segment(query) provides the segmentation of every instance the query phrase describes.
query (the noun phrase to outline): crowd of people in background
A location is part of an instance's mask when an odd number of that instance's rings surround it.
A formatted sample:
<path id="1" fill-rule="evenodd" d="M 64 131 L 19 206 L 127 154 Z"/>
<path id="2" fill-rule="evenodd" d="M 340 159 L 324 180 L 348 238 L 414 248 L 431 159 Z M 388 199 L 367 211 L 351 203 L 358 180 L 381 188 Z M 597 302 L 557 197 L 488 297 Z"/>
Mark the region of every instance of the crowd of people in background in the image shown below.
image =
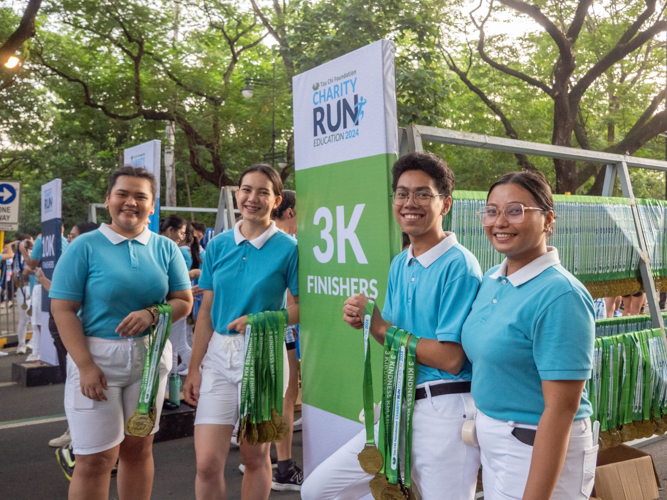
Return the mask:
<path id="1" fill-rule="evenodd" d="M 149 498 L 152 482 L 146 479 L 152 475 L 152 437 L 159 427 L 160 411 L 177 409 L 179 405 L 165 395 L 169 387 L 167 376 L 187 377 L 190 370 L 195 330 L 200 328 L 202 310 L 210 325 L 212 304 L 206 302 L 211 283 L 202 273 L 213 231 L 201 222 L 186 220 L 178 214 L 170 214 L 160 220 L 158 237 L 147 229 L 148 218 L 152 213 L 155 179 L 143 169 L 124 167 L 112 175 L 105 205 L 109 212 L 109 222 L 105 224 L 84 221 L 74 224 L 62 241 L 62 251 L 51 282 L 41 270 L 41 235 L 18 234 L 15 240 L 4 244 L 2 256 L 2 300 L 6 308 L 17 307 L 19 312 L 17 356 L 32 351 L 25 361 L 40 361 L 42 287 L 52 300 L 49 329 L 57 354 L 61 379 L 66 382 L 64 403 L 69 426 L 65 432 L 47 443 L 57 449 L 58 461 L 71 483 L 70 498 L 108 492 L 109 477 L 118 476 L 119 492 L 132 492 L 131 498 Z M 165 299 L 174 303 L 174 318 L 169 338 L 172 349 L 165 349 L 160 365 L 159 406 L 155 428 L 148 439 L 127 436 L 123 426 L 117 429 L 110 425 L 98 429 L 79 403 L 85 386 L 89 392 L 86 405 L 96 407 L 95 401 L 118 400 L 116 411 L 120 416 L 136 403 L 140 379 L 125 384 L 112 380 L 119 367 L 112 366 L 112 349 L 128 349 L 116 340 L 127 336 L 133 338 L 149 326 L 150 317 L 139 302 L 160 303 Z M 265 490 L 300 490 L 304 472 L 292 459 L 291 449 L 295 407 L 299 391 L 298 324 L 292 324 L 287 331 L 285 350 L 285 416 L 291 428 L 287 438 L 276 446 L 278 459 L 268 462 L 259 482 L 254 479 L 257 461 L 255 453 L 247 450 L 232 431 L 238 423 L 238 412 L 225 422 L 223 437 L 228 446 L 241 446 L 244 460 L 240 470 L 248 476 L 244 483 Z M 241 223 L 250 243 L 257 245 L 252 226 L 269 225 L 272 235 L 279 231 L 286 250 L 296 252 L 296 200 L 294 191 L 284 190 L 276 172 L 268 166 L 263 166 L 247 177 L 252 180 L 271 177 L 272 204 L 258 217 L 253 210 L 244 209 L 247 199 L 257 199 L 256 187 L 250 195 L 247 186 L 241 185 L 236 227 L 228 232 L 232 240 L 241 233 Z M 298 312 L 298 292 L 295 259 L 289 284 L 294 291 L 263 295 L 267 309 L 278 309 L 283 305 Z M 125 321 L 134 315 L 134 330 L 128 335 L 94 331 L 108 321 Z M 142 265 L 142 275 L 127 280 L 122 246 L 127 243 L 134 258 Z M 140 360 L 144 358 L 145 343 L 134 341 L 130 358 Z M 208 342 L 199 347 L 194 372 L 198 373 Z M 215 252 L 207 258 L 210 269 L 226 260 Z M 125 306 L 130 314 L 124 318 L 110 318 Z M 200 451 L 207 437 L 197 424 Z M 250 313 L 247 303 L 238 303 L 239 315 Z M 269 251 L 258 255 L 261 260 L 275 252 L 269 244 Z M 268 449 L 266 445 L 256 450 L 268 459 Z M 92 233 L 72 247 L 74 240 L 87 233 Z M 197 415 L 203 418 L 205 411 L 200 408 Z M 219 290 L 217 301 L 224 301 Z M 121 369 L 120 379 L 128 375 Z M 190 399 L 186 384 L 186 399 Z M 62 220 L 63 235 L 66 222 Z"/>

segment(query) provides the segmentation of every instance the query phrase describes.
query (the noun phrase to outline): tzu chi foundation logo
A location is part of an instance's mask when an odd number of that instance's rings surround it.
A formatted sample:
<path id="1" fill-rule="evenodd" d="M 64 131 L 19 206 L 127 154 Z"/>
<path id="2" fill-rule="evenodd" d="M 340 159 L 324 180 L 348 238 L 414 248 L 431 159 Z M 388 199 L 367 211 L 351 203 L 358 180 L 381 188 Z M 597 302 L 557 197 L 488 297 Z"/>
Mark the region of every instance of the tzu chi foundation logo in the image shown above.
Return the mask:
<path id="1" fill-rule="evenodd" d="M 313 109 L 313 135 L 314 139 L 313 146 L 318 147 L 328 144 L 360 137 L 360 131 L 359 126 L 365 115 L 364 110 L 367 100 L 359 94 L 357 72 L 353 70 L 342 75 L 336 76 L 325 82 L 316 82 L 312 85 L 313 91 L 312 97 Z"/>

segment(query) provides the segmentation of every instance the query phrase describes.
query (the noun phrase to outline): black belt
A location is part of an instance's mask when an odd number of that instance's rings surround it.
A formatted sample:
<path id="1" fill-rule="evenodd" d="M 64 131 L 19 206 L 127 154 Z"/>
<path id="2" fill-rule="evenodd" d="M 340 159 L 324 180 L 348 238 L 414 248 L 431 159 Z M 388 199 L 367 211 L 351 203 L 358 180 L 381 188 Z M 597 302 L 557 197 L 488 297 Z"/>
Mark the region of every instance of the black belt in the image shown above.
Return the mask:
<path id="1" fill-rule="evenodd" d="M 435 385 L 431 385 L 430 388 L 431 397 L 450 394 L 470 393 L 471 387 L 471 381 L 463 381 L 461 382 L 443 383 Z M 425 386 L 417 389 L 415 399 L 418 400 L 426 398 L 427 394 Z"/>

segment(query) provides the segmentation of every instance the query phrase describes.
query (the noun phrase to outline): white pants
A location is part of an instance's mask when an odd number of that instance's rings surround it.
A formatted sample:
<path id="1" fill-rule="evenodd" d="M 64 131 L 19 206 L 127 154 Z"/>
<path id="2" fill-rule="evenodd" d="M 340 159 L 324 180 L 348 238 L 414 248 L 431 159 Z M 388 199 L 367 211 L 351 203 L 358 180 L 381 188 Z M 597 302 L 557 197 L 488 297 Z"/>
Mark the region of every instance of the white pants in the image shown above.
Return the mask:
<path id="1" fill-rule="evenodd" d="M 100 453 L 120 444 L 124 439 L 126 422 L 134 413 L 137 407 L 143 371 L 143 366 L 149 341 L 148 335 L 143 337 L 113 340 L 99 338 L 85 337 L 94 362 L 101 368 L 106 378 L 108 388 L 105 392 L 107 401 L 94 401 L 81 393 L 79 369 L 68 354 L 65 394 L 65 409 L 71 434 L 74 453 L 85 455 Z M 171 343 L 167 341 L 159 363 L 159 378 L 158 393 L 156 399 L 156 422 L 151 434 L 158 432 L 165 391 L 165 385 L 171 365 L 172 353 Z"/>
<path id="2" fill-rule="evenodd" d="M 484 495 L 485 500 L 520 500 L 523 496 L 527 481 L 531 462 L 533 447 L 518 440 L 512 433 L 514 427 L 537 429 L 536 425 L 527 425 L 493 419 L 478 411 L 476 422 L 477 437 L 480 445 L 483 475 Z M 551 500 L 587 500 L 590 496 L 594 482 L 598 446 L 593 446 L 590 419 L 587 418 L 573 422 L 565 462 Z"/>
<path id="3" fill-rule="evenodd" d="M 33 355 L 40 356 L 41 352 L 41 324 L 42 302 L 42 285 L 37 284 L 33 287 L 33 291 L 31 295 L 31 308 L 32 310 L 31 321 L 33 333 L 32 340 L 32 351 Z"/>
<path id="4" fill-rule="evenodd" d="M 172 374 L 177 372 L 177 357 L 180 355 L 184 364 L 189 367 L 192 349 L 187 343 L 187 336 L 186 329 L 187 331 L 186 318 L 184 318 L 172 324 L 169 338 L 172 344 L 173 350 Z"/>
<path id="5" fill-rule="evenodd" d="M 427 387 L 427 397 L 416 402 L 414 410 L 412 450 L 412 485 L 420 494 L 423 500 L 473 500 L 475 493 L 477 476 L 480 464 L 479 448 L 466 446 L 460 437 L 464 421 L 474 419 L 476 411 L 473 400 L 469 393 L 444 395 L 431 398 L 427 383 L 418 387 Z M 365 431 L 362 431 L 317 467 L 308 477 L 301 488 L 302 500 L 358 500 L 370 493 L 369 483 L 373 476 L 364 472 L 358 462 L 357 455 L 365 446 Z M 376 443 L 378 425 L 376 424 Z"/>
<path id="6" fill-rule="evenodd" d="M 16 300 L 19 314 L 19 318 L 17 328 L 18 343 L 19 347 L 26 345 L 26 339 L 27 327 L 30 321 L 30 318 L 27 313 L 27 308 L 25 311 L 22 306 L 26 304 L 29 308 L 30 304 L 29 286 L 25 286 L 16 290 Z"/>

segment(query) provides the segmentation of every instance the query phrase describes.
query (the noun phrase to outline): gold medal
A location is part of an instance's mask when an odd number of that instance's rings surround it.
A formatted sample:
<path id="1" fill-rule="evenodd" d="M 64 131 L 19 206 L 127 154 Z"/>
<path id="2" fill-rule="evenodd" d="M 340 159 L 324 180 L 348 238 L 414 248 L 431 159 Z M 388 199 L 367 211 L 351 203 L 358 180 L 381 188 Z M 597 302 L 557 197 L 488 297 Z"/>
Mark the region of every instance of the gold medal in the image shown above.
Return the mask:
<path id="1" fill-rule="evenodd" d="M 652 420 L 655 425 L 656 428 L 655 433 L 657 435 L 663 435 L 667 429 L 667 425 L 662 418 L 655 418 L 655 416 Z"/>
<path id="2" fill-rule="evenodd" d="M 25 311 L 26 310 L 28 309 L 28 305 L 25 303 L 24 302 L 21 306 L 21 309 Z"/>
<path id="3" fill-rule="evenodd" d="M 645 438 L 649 438 L 653 436 L 656 430 L 656 426 L 652 421 L 648 420 L 649 421 L 643 421 L 641 424 L 642 433 L 641 437 Z"/>
<path id="4" fill-rule="evenodd" d="M 626 442 L 634 440 L 637 438 L 637 430 L 635 426 L 631 424 L 626 424 L 621 427 L 620 431 L 623 442 Z"/>
<path id="5" fill-rule="evenodd" d="M 154 427 L 155 423 L 155 414 L 152 412 L 148 415 L 135 412 L 126 423 L 127 432 L 131 435 L 141 437 L 145 437 L 149 435 Z"/>
<path id="6" fill-rule="evenodd" d="M 603 431 L 602 433 L 601 431 L 599 438 L 600 450 L 604 450 L 607 449 L 611 447 L 611 437 L 609 431 Z"/>
<path id="7" fill-rule="evenodd" d="M 287 424 L 283 421 L 276 409 L 271 409 L 271 421 L 273 425 L 276 430 L 276 434 L 273 440 L 275 442 L 279 442 L 283 440 L 287 434 L 288 428 Z"/>
<path id="8" fill-rule="evenodd" d="M 611 438 L 611 447 L 614 447 L 619 445 L 623 443 L 622 437 L 620 432 L 618 428 L 614 428 L 609 430 L 609 431 Z"/>
<path id="9" fill-rule="evenodd" d="M 270 442 L 268 438 L 267 422 L 262 422 L 257 425 L 258 435 L 258 444 L 262 444 L 265 443 Z"/>
<path id="10" fill-rule="evenodd" d="M 383 463 L 383 458 L 380 452 L 375 445 L 366 445 L 362 451 L 358 455 L 358 459 L 362 469 L 369 474 L 377 474 L 381 470 Z"/>
<path id="11" fill-rule="evenodd" d="M 194 319 L 192 317 L 188 316 L 186 320 L 186 324 L 190 325 L 194 325 L 195 323 Z"/>
<path id="12" fill-rule="evenodd" d="M 370 482 L 369 484 L 373 498 L 376 500 L 382 500 L 382 494 L 385 488 L 389 487 L 389 484 L 385 476 L 381 474 L 376 474 L 374 478 Z"/>
<path id="13" fill-rule="evenodd" d="M 381 500 L 405 500 L 405 495 L 401 488 L 398 484 L 393 484 L 389 483 L 387 487 L 382 491 Z"/>
<path id="14" fill-rule="evenodd" d="M 276 436 L 276 429 L 273 424 L 271 420 L 264 422 L 264 425 L 266 433 L 266 437 L 267 441 L 265 442 L 273 442 Z"/>

